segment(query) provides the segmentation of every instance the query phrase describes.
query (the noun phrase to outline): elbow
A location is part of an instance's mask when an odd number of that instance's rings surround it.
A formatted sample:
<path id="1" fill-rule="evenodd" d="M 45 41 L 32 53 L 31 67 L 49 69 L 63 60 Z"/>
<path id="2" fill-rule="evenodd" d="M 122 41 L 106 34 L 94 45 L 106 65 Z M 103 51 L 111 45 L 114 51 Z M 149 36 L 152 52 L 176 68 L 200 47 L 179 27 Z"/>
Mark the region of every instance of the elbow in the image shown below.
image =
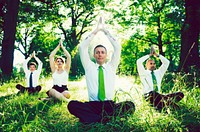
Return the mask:
<path id="1" fill-rule="evenodd" d="M 80 43 L 78 50 L 80 51 L 83 47 L 82 43 L 81 45 Z"/>
<path id="2" fill-rule="evenodd" d="M 81 53 L 83 48 L 84 47 L 80 45 L 78 49 L 79 53 Z"/>
<path id="3" fill-rule="evenodd" d="M 71 60 L 71 56 L 70 54 L 67 58 L 67 59 Z"/>
<path id="4" fill-rule="evenodd" d="M 167 66 L 171 65 L 170 64 L 170 61 L 168 59 L 167 61 Z"/>
<path id="5" fill-rule="evenodd" d="M 140 65 L 140 60 L 137 60 L 136 62 L 137 66 Z"/>

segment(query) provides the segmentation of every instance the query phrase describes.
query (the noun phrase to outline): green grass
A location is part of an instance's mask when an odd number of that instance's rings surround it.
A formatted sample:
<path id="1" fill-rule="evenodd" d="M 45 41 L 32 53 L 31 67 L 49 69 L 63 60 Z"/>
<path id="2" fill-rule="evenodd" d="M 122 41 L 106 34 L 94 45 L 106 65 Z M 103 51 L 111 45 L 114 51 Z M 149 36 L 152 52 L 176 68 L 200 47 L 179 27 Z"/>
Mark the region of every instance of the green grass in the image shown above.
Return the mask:
<path id="1" fill-rule="evenodd" d="M 103 125 L 99 123 L 89 125 L 85 125 L 81 124 L 77 118 L 70 114 L 67 108 L 67 102 L 53 101 L 42 101 L 37 99 L 41 97 L 46 97 L 46 91 L 51 88 L 52 84 L 52 80 L 48 78 L 46 79 L 42 79 L 41 81 L 43 89 L 39 94 L 32 95 L 24 94 L 17 94 L 18 91 L 15 87 L 16 83 L 12 82 L 4 84 L 0 89 L 0 131 L 4 131 L 9 132 L 13 131 L 18 132 L 18 131 L 29 132 L 46 132 L 50 131 L 55 132 L 67 132 L 65 131 L 74 132 L 84 132 L 86 131 L 91 132 L 95 131 L 110 132 L 116 131 L 127 132 L 131 131 L 136 132 L 172 132 L 185 132 L 190 131 L 194 132 L 200 130 L 200 95 L 200 88 L 195 86 L 196 87 L 187 87 L 184 77 L 178 76 L 164 84 L 162 84 L 166 86 L 164 92 L 174 92 L 180 90 L 184 92 L 185 96 L 183 100 L 179 103 L 180 109 L 176 111 L 171 109 L 167 109 L 167 111 L 158 112 L 153 108 L 149 106 L 147 102 L 144 101 L 141 95 L 142 89 L 139 80 L 132 77 L 121 76 L 117 78 L 115 98 L 116 102 L 119 102 L 127 100 L 133 101 L 136 105 L 136 109 L 135 113 L 130 115 L 126 118 L 121 118 L 117 117 L 115 120 L 113 119 L 108 123 Z M 81 79 L 76 81 L 69 81 L 69 88 L 71 95 L 71 99 L 74 100 L 87 101 L 88 97 L 87 92 L 85 79 Z M 173 86 L 173 88 L 169 87 Z"/>

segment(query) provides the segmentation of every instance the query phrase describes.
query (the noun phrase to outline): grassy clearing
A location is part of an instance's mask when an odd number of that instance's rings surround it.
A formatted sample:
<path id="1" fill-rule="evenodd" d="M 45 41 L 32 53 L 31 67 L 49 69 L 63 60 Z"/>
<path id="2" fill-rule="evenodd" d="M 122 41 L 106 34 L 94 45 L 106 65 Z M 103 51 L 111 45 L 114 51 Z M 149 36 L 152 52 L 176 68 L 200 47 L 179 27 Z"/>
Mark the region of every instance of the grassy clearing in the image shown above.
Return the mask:
<path id="1" fill-rule="evenodd" d="M 143 99 L 141 95 L 141 87 L 138 80 L 133 77 L 119 76 L 116 80 L 116 86 L 115 101 L 120 102 L 125 100 L 129 100 L 134 102 L 136 106 L 136 110 L 134 114 L 128 116 L 128 118 L 121 118 L 117 117 L 117 119 L 110 122 L 105 125 L 99 123 L 88 125 L 84 125 L 79 123 L 78 119 L 69 113 L 67 109 L 67 102 L 51 101 L 42 101 L 37 99 L 41 97 L 46 97 L 46 92 L 52 85 L 52 79 L 42 79 L 41 81 L 43 89 L 39 94 L 32 95 L 24 94 L 17 94 L 18 90 L 14 88 L 16 84 L 15 82 L 8 83 L 1 86 L 0 91 L 0 131 L 8 131 L 6 132 L 14 131 L 45 132 L 50 131 L 70 131 L 83 132 L 87 131 L 91 132 L 96 131 L 104 131 L 109 132 L 118 131 L 127 132 L 131 131 L 135 132 L 140 131 L 144 132 L 148 131 L 151 132 L 176 131 L 174 132 L 190 131 L 194 132 L 200 130 L 200 95 L 200 88 L 198 87 L 188 88 L 184 81 L 186 81 L 180 77 L 176 77 L 177 80 L 174 81 L 173 88 L 172 88 L 166 92 L 173 92 L 179 90 L 183 91 L 185 95 L 184 99 L 179 103 L 181 109 L 176 111 L 169 109 L 167 111 L 158 112 L 153 108 L 148 106 L 148 105 Z M 84 78 L 77 81 L 70 81 L 68 85 L 71 93 L 71 99 L 76 100 L 87 101 L 88 97 L 85 80 Z M 172 86 L 172 81 L 168 81 L 170 82 L 165 84 L 167 88 Z"/>

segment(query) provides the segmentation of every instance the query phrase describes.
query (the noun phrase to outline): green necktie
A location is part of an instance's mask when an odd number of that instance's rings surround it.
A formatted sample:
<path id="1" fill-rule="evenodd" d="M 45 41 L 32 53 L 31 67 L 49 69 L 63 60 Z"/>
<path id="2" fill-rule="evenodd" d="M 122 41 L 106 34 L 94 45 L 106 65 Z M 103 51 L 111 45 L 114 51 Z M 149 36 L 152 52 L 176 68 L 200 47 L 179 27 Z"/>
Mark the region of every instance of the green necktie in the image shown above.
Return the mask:
<path id="1" fill-rule="evenodd" d="M 104 101 L 105 97 L 105 93 L 104 82 L 104 75 L 102 66 L 99 66 L 99 75 L 98 73 L 99 77 L 98 80 L 99 86 L 98 84 L 99 87 L 98 96 L 101 101 Z"/>
<path id="2" fill-rule="evenodd" d="M 155 92 L 156 91 L 157 93 L 158 89 L 156 77 L 153 71 L 151 72 L 153 83 L 153 87 Z"/>

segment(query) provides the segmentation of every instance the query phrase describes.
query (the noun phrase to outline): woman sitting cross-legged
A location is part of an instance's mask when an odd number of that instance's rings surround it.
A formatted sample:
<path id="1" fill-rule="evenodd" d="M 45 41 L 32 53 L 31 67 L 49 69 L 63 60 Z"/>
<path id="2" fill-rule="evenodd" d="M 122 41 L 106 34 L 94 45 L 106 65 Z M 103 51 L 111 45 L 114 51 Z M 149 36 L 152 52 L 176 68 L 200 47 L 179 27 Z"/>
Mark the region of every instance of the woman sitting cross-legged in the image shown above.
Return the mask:
<path id="1" fill-rule="evenodd" d="M 62 43 L 62 41 L 61 39 L 57 47 L 51 52 L 50 57 L 50 65 L 52 73 L 53 81 L 53 85 L 52 89 L 51 89 L 47 91 L 47 95 L 50 97 L 52 97 L 59 100 L 66 101 L 70 98 L 70 95 L 68 91 L 67 85 L 69 72 L 70 70 L 71 60 L 71 56 L 67 50 L 64 47 Z M 57 52 L 60 48 L 64 51 L 64 53 L 67 58 L 66 62 L 65 63 L 64 58 L 60 57 L 57 57 L 54 62 L 54 57 Z"/>

